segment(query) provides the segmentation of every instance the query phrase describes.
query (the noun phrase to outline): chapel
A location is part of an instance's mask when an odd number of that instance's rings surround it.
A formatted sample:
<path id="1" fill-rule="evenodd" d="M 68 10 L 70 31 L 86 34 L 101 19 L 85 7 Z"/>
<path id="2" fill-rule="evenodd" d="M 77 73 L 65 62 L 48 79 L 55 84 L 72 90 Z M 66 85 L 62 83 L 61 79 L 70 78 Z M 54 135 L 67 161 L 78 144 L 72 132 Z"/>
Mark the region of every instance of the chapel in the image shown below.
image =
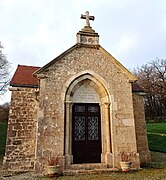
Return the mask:
<path id="1" fill-rule="evenodd" d="M 11 105 L 8 126 L 6 152 L 3 161 L 4 167 L 11 170 L 24 170 L 26 171 L 33 170 L 37 172 L 45 172 L 49 159 L 58 157 L 62 171 L 75 169 L 88 168 L 119 168 L 122 154 L 125 153 L 129 154 L 133 168 L 139 169 L 141 164 L 149 162 L 150 156 L 147 139 L 143 97 L 144 93 L 142 89 L 137 83 L 137 78 L 99 44 L 99 35 L 90 25 L 90 20 L 94 20 L 94 16 L 90 16 L 88 11 L 85 15 L 80 16 L 87 21 L 84 27 L 76 35 L 76 44 L 42 67 L 18 65 L 17 69 L 10 82 L 11 98 Z"/>

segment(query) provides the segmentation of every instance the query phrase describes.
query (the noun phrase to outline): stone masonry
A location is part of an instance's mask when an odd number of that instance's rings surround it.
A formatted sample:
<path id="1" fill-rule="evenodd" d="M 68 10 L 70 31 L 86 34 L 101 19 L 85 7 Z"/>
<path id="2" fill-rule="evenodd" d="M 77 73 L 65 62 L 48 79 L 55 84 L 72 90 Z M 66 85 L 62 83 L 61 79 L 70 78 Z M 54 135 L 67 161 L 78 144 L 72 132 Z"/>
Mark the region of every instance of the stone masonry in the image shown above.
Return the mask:
<path id="1" fill-rule="evenodd" d="M 9 119 L 8 124 L 8 129 L 6 151 L 5 157 L 3 162 L 6 168 L 13 170 L 33 170 L 34 166 L 35 156 L 36 131 L 36 102 L 34 94 L 34 88 L 18 88 L 17 91 L 12 91 L 11 106 Z"/>
<path id="2" fill-rule="evenodd" d="M 41 168 L 46 162 L 51 153 L 52 156 L 59 154 L 65 162 L 64 151 L 65 147 L 64 136 L 65 131 L 64 126 L 64 119 L 65 109 L 64 105 L 65 101 L 65 94 L 69 86 L 65 86 L 73 76 L 76 77 L 78 73 L 80 77 L 88 73 L 83 74 L 87 69 L 92 76 L 96 76 L 91 73 L 94 72 L 101 78 L 96 80 L 104 79 L 104 83 L 106 81 L 109 94 L 110 102 L 102 102 L 105 103 L 110 103 L 111 114 L 110 118 L 111 134 L 110 134 L 112 141 L 111 147 L 112 151 L 108 152 L 106 147 L 108 142 L 104 142 L 108 137 L 107 135 L 103 135 L 104 144 L 103 151 L 103 163 L 106 163 L 106 161 L 110 161 L 108 165 L 113 166 L 112 162 L 105 157 L 110 152 L 110 159 L 114 159 L 115 166 L 118 166 L 120 158 L 120 151 L 134 152 L 137 153 L 135 129 L 132 95 L 130 79 L 113 64 L 104 54 L 105 53 L 102 48 L 96 49 L 92 48 L 80 47 L 74 49 L 69 53 L 59 60 L 58 60 L 43 72 L 42 73 L 42 79 L 40 79 L 40 99 L 39 103 L 38 126 L 39 130 L 38 131 L 37 160 L 37 167 Z M 136 168 L 139 166 L 139 159 L 135 159 Z M 104 121 L 102 128 L 106 128 Z M 80 75 L 80 71 L 82 74 Z M 116 152 L 113 154 L 112 152 Z"/>
<path id="3" fill-rule="evenodd" d="M 150 153 L 148 147 L 148 143 L 146 131 L 146 126 L 144 110 L 143 95 L 142 93 L 133 93 L 133 97 L 134 115 L 136 127 L 136 131 L 137 147 L 138 151 L 140 155 L 140 162 L 141 164 L 145 164 L 150 161 L 151 157 L 150 158 Z"/>
<path id="4" fill-rule="evenodd" d="M 23 71 L 17 71 L 12 80 L 11 86 L 12 94 L 11 106 L 9 122 L 6 152 L 4 160 L 4 167 L 17 170 L 34 170 L 38 172 L 46 173 L 49 158 L 59 157 L 59 163 L 61 171 L 73 169 L 73 165 L 78 168 L 81 166 L 73 164 L 72 143 L 73 134 L 72 123 L 72 108 L 74 103 L 97 103 L 100 109 L 101 123 L 101 159 L 100 163 L 103 167 L 120 168 L 121 154 L 125 152 L 129 154 L 132 162 L 132 167 L 139 169 L 141 163 L 147 163 L 150 159 L 150 154 L 148 148 L 146 132 L 143 101 L 143 97 L 139 91 L 133 91 L 133 85 L 137 80 L 133 74 L 131 73 L 103 48 L 99 44 L 99 35 L 90 27 L 89 18 L 94 19 L 86 11 L 86 25 L 82 30 L 77 33 L 77 43 L 59 56 L 41 68 L 37 68 L 32 72 L 33 67 L 30 67 L 31 71 L 26 67 L 18 67 L 18 69 L 25 68 L 27 73 L 26 75 L 27 81 L 20 80 Z M 90 164 L 91 168 L 94 165 Z"/>

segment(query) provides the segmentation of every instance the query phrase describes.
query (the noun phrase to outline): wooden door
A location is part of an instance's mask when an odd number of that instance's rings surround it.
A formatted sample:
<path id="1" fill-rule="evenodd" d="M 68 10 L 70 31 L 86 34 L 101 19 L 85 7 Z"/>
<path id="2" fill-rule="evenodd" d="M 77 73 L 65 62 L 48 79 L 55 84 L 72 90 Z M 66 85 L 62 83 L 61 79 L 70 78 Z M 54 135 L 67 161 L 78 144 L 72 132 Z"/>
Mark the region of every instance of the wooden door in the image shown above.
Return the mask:
<path id="1" fill-rule="evenodd" d="M 73 104 L 72 113 L 73 111 L 72 122 L 72 145 L 73 163 L 100 163 L 101 161 L 101 128 L 100 113 L 100 109 L 99 104 L 81 104 L 75 103 L 77 104 Z"/>

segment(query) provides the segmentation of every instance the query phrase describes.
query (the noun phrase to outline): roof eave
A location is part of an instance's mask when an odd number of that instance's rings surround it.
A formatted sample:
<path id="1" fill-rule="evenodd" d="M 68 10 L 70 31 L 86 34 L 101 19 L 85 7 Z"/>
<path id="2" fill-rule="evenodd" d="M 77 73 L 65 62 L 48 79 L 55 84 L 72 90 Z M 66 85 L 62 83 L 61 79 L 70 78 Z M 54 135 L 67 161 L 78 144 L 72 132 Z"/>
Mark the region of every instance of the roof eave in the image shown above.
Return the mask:
<path id="1" fill-rule="evenodd" d="M 27 84 L 29 85 L 25 84 L 10 84 L 10 86 L 15 87 L 22 87 L 27 88 L 25 87 L 30 88 L 38 88 L 38 85 L 33 85 L 29 84 L 31 85 Z"/>

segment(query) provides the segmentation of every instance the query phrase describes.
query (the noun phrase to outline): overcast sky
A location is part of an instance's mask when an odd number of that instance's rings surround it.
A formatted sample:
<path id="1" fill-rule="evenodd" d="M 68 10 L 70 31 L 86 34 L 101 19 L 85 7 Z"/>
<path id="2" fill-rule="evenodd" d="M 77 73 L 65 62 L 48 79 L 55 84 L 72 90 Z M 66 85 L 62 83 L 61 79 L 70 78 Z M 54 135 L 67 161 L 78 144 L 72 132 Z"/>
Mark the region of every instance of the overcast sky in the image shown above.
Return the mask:
<path id="1" fill-rule="evenodd" d="M 10 62 L 12 67 L 12 76 L 18 64 L 22 65 L 43 66 L 51 60 L 76 43 L 76 33 L 83 28 L 85 24 L 85 20 L 80 19 L 80 15 L 85 13 L 88 10 L 90 14 L 95 16 L 95 21 L 91 22 L 91 25 L 96 32 L 100 34 L 100 45 L 103 47 L 127 68 L 131 70 L 135 67 L 140 66 L 148 62 L 157 58 L 166 58 L 166 0 L 0 0 L 0 40 L 4 46 L 4 53 L 7 54 L 7 58 Z M 0 103 L 10 100 L 9 95 L 0 100 Z"/>

